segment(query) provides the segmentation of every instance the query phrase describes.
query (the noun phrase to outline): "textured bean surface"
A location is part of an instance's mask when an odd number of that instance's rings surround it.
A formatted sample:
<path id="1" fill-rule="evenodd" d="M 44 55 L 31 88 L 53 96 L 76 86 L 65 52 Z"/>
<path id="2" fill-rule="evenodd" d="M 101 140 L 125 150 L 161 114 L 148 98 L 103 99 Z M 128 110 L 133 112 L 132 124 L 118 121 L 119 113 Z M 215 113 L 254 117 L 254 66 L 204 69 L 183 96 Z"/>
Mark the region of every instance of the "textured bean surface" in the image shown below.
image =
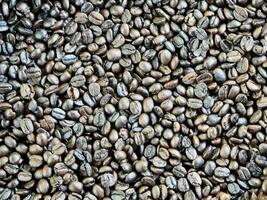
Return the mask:
<path id="1" fill-rule="evenodd" d="M 141 200 L 262 200 L 267 199 L 267 0 L 58 0 L 0 0 L 0 200 Z"/>

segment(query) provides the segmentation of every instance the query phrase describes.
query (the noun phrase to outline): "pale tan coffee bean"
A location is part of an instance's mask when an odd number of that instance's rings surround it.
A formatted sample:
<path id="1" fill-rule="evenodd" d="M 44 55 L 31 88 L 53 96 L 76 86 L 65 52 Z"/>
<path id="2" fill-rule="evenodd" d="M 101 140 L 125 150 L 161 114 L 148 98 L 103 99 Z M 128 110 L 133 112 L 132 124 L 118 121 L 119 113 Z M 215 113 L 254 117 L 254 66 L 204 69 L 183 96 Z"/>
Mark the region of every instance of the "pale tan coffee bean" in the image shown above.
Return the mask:
<path id="1" fill-rule="evenodd" d="M 75 181 L 73 182 L 71 182 L 69 186 L 69 190 L 72 192 L 80 193 L 83 189 L 83 184 L 81 182 Z"/>
<path id="2" fill-rule="evenodd" d="M 44 194 L 48 193 L 50 186 L 49 188 L 49 184 L 47 180 L 46 179 L 43 179 L 39 180 L 39 181 L 37 185 L 37 191 L 43 194 Z"/>
<path id="3" fill-rule="evenodd" d="M 32 155 L 28 158 L 30 158 L 29 163 L 30 166 L 33 167 L 37 167 L 41 166 L 43 162 L 43 158 L 41 156 L 37 155 Z"/>
<path id="4" fill-rule="evenodd" d="M 89 14 L 89 18 L 88 18 L 90 22 L 96 25 L 100 25 L 104 22 L 104 18 L 101 13 L 94 11 L 93 11 Z"/>
<path id="5" fill-rule="evenodd" d="M 121 59 L 122 55 L 121 50 L 119 49 L 111 49 L 107 51 L 107 56 L 108 60 L 113 61 L 117 61 Z"/>
<path id="6" fill-rule="evenodd" d="M 100 86 L 98 83 L 90 83 L 88 88 L 89 92 L 90 95 L 94 96 L 98 96 L 100 93 L 100 89 L 101 91 Z"/>

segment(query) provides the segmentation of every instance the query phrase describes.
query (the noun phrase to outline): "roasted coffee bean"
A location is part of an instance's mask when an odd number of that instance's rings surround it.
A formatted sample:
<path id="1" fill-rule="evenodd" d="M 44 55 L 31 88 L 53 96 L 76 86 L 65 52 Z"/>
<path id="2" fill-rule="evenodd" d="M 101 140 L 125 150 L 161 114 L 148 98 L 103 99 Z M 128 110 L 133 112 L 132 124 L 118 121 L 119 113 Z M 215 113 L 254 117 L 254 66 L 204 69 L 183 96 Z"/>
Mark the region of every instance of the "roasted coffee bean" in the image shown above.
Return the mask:
<path id="1" fill-rule="evenodd" d="M 263 199 L 267 190 L 266 172 L 267 160 L 267 148 L 265 133 L 267 118 L 267 92 L 266 85 L 267 49 L 266 24 L 267 4 L 264 0 L 189 1 L 181 0 L 115 1 L 91 0 L 33 1 L 12 0 L 0 2 L 0 199 L 18 200 L 23 199 L 83 199 L 87 200 L 108 199 L 183 199 L 187 200 L 206 199 Z"/>
<path id="2" fill-rule="evenodd" d="M 100 87 L 98 83 L 91 83 L 89 86 L 89 92 L 92 96 L 96 96 L 100 94 Z"/>
<path id="3" fill-rule="evenodd" d="M 202 181 L 198 173 L 194 172 L 190 172 L 192 173 L 188 173 L 187 178 L 190 183 L 194 186 L 198 186 L 202 184 Z"/>
<path id="4" fill-rule="evenodd" d="M 69 55 L 65 55 L 62 59 L 62 61 L 65 65 L 69 65 L 74 63 L 78 60 L 77 56 L 76 56 L 72 54 L 67 54 Z"/>
<path id="5" fill-rule="evenodd" d="M 69 190 L 72 192 L 80 193 L 81 192 L 83 188 L 83 184 L 82 183 L 77 181 L 74 181 L 70 183 L 69 186 Z"/>
<path id="6" fill-rule="evenodd" d="M 229 183 L 227 186 L 228 190 L 232 195 L 236 195 L 237 194 L 241 191 L 239 185 L 236 183 Z"/>
<path id="7" fill-rule="evenodd" d="M 168 188 L 175 189 L 177 188 L 177 182 L 175 178 L 176 177 L 171 176 L 167 176 L 169 177 L 166 177 L 166 181 L 165 181 Z"/>
<path id="8" fill-rule="evenodd" d="M 76 75 L 78 76 L 74 76 L 70 81 L 70 84 L 74 87 L 80 87 L 84 85 L 86 81 L 85 77 L 82 75 Z"/>
<path id="9" fill-rule="evenodd" d="M 89 18 L 88 18 L 90 22 L 96 25 L 101 25 L 103 23 L 104 19 L 104 17 L 99 12 L 93 11 L 89 14 Z"/>
<path id="10" fill-rule="evenodd" d="M 7 22 L 3 20 L 0 20 L 0 32 L 4 32 L 8 30 L 9 28 Z"/>
<path id="11" fill-rule="evenodd" d="M 215 175 L 219 177 L 228 177 L 230 174 L 230 170 L 228 168 L 222 167 L 217 167 L 214 172 Z"/>
<path id="12" fill-rule="evenodd" d="M 23 119 L 22 119 L 20 123 L 20 126 L 22 130 L 25 134 L 29 134 L 33 132 L 34 129 L 33 124 L 31 120 L 27 118 Z"/>
<path id="13" fill-rule="evenodd" d="M 198 98 L 202 98 L 206 96 L 208 91 L 207 85 L 204 83 L 200 83 L 197 85 L 196 86 L 194 90 L 195 94 Z"/>
<path id="14" fill-rule="evenodd" d="M 184 192 L 188 191 L 190 187 L 186 178 L 181 178 L 179 179 L 177 185 L 178 183 L 178 189 L 180 192 Z"/>
<path id="15" fill-rule="evenodd" d="M 122 53 L 120 49 L 114 49 L 116 48 L 108 50 L 107 55 L 108 60 L 113 61 L 117 61 L 121 59 L 122 55 Z"/>
<path id="16" fill-rule="evenodd" d="M 131 55 L 135 53 L 136 49 L 133 45 L 129 44 L 124 44 L 126 45 L 123 45 L 121 49 L 122 53 L 122 54 L 127 55 Z"/>
<path id="17" fill-rule="evenodd" d="M 4 94 L 9 92 L 12 91 L 12 87 L 13 88 L 11 84 L 2 82 L 0 82 L 0 94 Z"/>
<path id="18" fill-rule="evenodd" d="M 197 28 L 195 31 L 195 36 L 200 40 L 205 40 L 208 36 L 205 30 L 201 28 Z"/>
<path id="19" fill-rule="evenodd" d="M 197 109 L 201 108 L 203 104 L 202 105 L 202 101 L 198 99 L 191 98 L 187 100 L 189 101 L 187 103 L 188 107 L 195 109 Z"/>
<path id="20" fill-rule="evenodd" d="M 9 199 L 12 195 L 12 190 L 7 188 L 1 188 L 2 190 L 0 192 L 0 198 L 4 200 L 5 200 Z"/>
<path id="21" fill-rule="evenodd" d="M 59 108 L 54 108 L 52 111 L 52 116 L 56 118 L 57 119 L 61 120 L 65 119 L 66 114 L 65 111 Z"/>
<path id="22" fill-rule="evenodd" d="M 248 17 L 248 13 L 246 9 L 242 7 L 238 6 L 236 6 L 233 12 L 233 14 L 236 20 L 237 19 L 239 21 L 245 21 Z"/>

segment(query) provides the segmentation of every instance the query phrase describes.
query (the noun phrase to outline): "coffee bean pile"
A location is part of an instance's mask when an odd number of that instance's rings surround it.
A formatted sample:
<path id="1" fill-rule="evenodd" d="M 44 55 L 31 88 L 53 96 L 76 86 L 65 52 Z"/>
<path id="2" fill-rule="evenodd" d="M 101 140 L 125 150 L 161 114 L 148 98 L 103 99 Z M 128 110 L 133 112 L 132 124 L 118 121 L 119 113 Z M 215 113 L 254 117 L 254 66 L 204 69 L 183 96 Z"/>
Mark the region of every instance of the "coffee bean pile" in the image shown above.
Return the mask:
<path id="1" fill-rule="evenodd" d="M 0 0 L 0 200 L 195 200 L 266 199 L 267 190 L 267 0 L 262 0 Z"/>

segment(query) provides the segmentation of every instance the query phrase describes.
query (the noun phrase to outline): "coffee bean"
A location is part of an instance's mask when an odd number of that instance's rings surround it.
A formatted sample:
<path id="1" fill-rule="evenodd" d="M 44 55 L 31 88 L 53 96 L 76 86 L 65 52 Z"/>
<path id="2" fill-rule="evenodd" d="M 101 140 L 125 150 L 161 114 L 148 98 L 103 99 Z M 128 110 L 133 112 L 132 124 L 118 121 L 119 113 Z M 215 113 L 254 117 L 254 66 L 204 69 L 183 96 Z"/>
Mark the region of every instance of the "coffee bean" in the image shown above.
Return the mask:
<path id="1" fill-rule="evenodd" d="M 248 70 L 249 66 L 248 59 L 244 57 L 245 58 L 241 58 L 239 62 L 237 63 L 237 67 L 236 68 L 239 73 L 246 73 Z"/>
<path id="2" fill-rule="evenodd" d="M 149 62 L 143 61 L 141 61 L 138 66 L 138 69 L 140 69 L 140 72 L 145 74 L 146 73 L 151 71 L 152 67 L 152 66 Z"/>
<path id="3" fill-rule="evenodd" d="M 2 20 L 0 20 L 0 32 L 4 32 L 8 30 L 9 28 L 6 21 Z"/>
<path id="4" fill-rule="evenodd" d="M 74 181 L 70 183 L 69 188 L 70 191 L 78 193 L 82 191 L 83 187 L 82 183 L 81 183 L 77 181 Z"/>
<path id="5" fill-rule="evenodd" d="M 205 164 L 204 168 L 204 172 L 208 175 L 212 175 L 216 167 L 216 165 L 214 161 L 209 161 Z"/>
<path id="6" fill-rule="evenodd" d="M 84 76 L 82 75 L 76 75 L 78 76 L 73 76 L 75 77 L 71 78 L 70 83 L 73 87 L 81 87 L 85 84 L 86 80 Z"/>
<path id="7" fill-rule="evenodd" d="M 167 164 L 167 162 L 156 156 L 157 157 L 154 157 L 152 162 L 155 167 L 164 168 Z"/>
<path id="8" fill-rule="evenodd" d="M 12 91 L 12 87 L 13 88 L 11 84 L 2 82 L 0 84 L 0 94 L 4 94 L 9 92 Z"/>
<path id="9" fill-rule="evenodd" d="M 226 56 L 228 57 L 226 58 L 228 62 L 236 63 L 237 62 L 241 59 L 241 54 L 237 51 L 230 51 Z"/>
<path id="10" fill-rule="evenodd" d="M 214 77 L 217 82 L 224 82 L 226 80 L 226 76 L 225 72 L 221 69 L 220 68 L 216 68 L 214 71 Z"/>
<path id="11" fill-rule="evenodd" d="M 267 164 L 265 139 L 267 94 L 266 85 L 267 72 L 266 41 L 267 26 L 265 21 L 267 8 L 266 1 L 259 0 L 216 1 L 216 5 L 210 1 L 202 1 L 191 4 L 183 0 L 162 1 L 158 0 L 142 1 L 114 1 L 93 0 L 89 2 L 82 0 L 73 1 L 65 0 L 48 3 L 40 0 L 26 1 L 11 0 L 0 4 L 0 32 L 3 33 L 0 38 L 0 142 L 0 199 L 88 199 L 193 199 L 262 199 L 267 190 L 265 178 Z"/>
<path id="12" fill-rule="evenodd" d="M 37 167 L 41 166 L 43 162 L 43 158 L 41 156 L 37 155 L 32 155 L 31 157 L 30 155 L 29 165 L 32 167 Z"/>
<path id="13" fill-rule="evenodd" d="M 177 182 L 175 178 L 176 177 L 171 176 L 167 176 L 169 177 L 166 177 L 166 181 L 165 179 L 167 187 L 172 189 L 176 189 L 177 187 Z"/>
<path id="14" fill-rule="evenodd" d="M 1 191 L 0 192 L 0 198 L 4 200 L 6 200 L 10 198 L 12 194 L 12 190 L 7 188 L 6 188 Z"/>
<path id="15" fill-rule="evenodd" d="M 259 150 L 262 155 L 266 156 L 267 154 L 267 144 L 265 143 L 263 143 L 259 145 Z"/>
<path id="16" fill-rule="evenodd" d="M 88 88 L 89 89 L 89 93 L 93 96 L 96 96 L 100 94 L 100 87 L 98 83 L 91 83 Z"/>
<path id="17" fill-rule="evenodd" d="M 165 65 L 169 63 L 171 61 L 172 57 L 171 52 L 170 52 L 167 50 L 163 50 L 159 52 L 159 56 L 161 63 Z"/>
<path id="18" fill-rule="evenodd" d="M 198 173 L 194 172 L 190 172 L 192 173 L 188 173 L 187 178 L 190 184 L 192 184 L 194 186 L 198 186 L 202 184 L 202 181 Z"/>
<path id="19" fill-rule="evenodd" d="M 233 10 L 233 14 L 236 20 L 237 19 L 239 21 L 245 21 L 248 17 L 248 13 L 246 9 L 242 7 L 238 6 L 236 6 L 234 12 Z"/>
<path id="20" fill-rule="evenodd" d="M 126 44 L 121 47 L 122 54 L 127 55 L 131 55 L 135 53 L 136 49 L 133 45 L 129 44 Z"/>
<path id="21" fill-rule="evenodd" d="M 115 185 L 116 184 L 116 180 L 114 176 L 110 173 L 106 173 L 102 175 L 100 179 L 101 179 L 101 183 L 103 187 L 111 187 Z"/>
<path id="22" fill-rule="evenodd" d="M 173 43 L 175 47 L 180 48 L 184 45 L 184 41 L 183 38 L 178 35 L 174 37 L 173 38 Z"/>
<path id="23" fill-rule="evenodd" d="M 187 191 L 184 195 L 184 199 L 187 200 L 196 200 L 197 199 L 193 191 L 191 190 Z"/>
<path id="24" fill-rule="evenodd" d="M 69 65 L 75 63 L 78 59 L 75 55 L 71 54 L 67 54 L 69 55 L 65 55 L 62 59 L 62 61 L 65 65 Z"/>
<path id="25" fill-rule="evenodd" d="M 89 13 L 92 11 L 93 11 L 94 7 L 92 3 L 90 2 L 84 2 L 84 4 L 82 4 L 81 8 L 81 12 L 88 14 Z"/>
<path id="26" fill-rule="evenodd" d="M 37 185 L 37 191 L 43 194 L 46 194 L 48 192 L 49 188 L 49 184 L 47 180 L 46 179 L 43 179 L 39 180 L 39 181 Z"/>
<path id="27" fill-rule="evenodd" d="M 93 11 L 89 14 L 89 18 L 88 18 L 90 22 L 96 25 L 100 25 L 104 22 L 104 18 L 99 12 Z"/>
<path id="28" fill-rule="evenodd" d="M 66 114 L 65 111 L 59 108 L 54 108 L 52 111 L 52 116 L 56 118 L 57 119 L 61 120 L 65 119 Z"/>
<path id="29" fill-rule="evenodd" d="M 80 24 L 85 24 L 89 21 L 88 16 L 84 13 L 78 13 L 80 12 L 76 13 L 75 18 L 75 22 L 76 22 Z"/>
<path id="30" fill-rule="evenodd" d="M 108 49 L 107 56 L 108 60 L 113 61 L 117 61 L 121 59 L 122 55 L 122 53 L 120 49 L 110 49 L 109 51 Z"/>
<path id="31" fill-rule="evenodd" d="M 229 52 L 233 49 L 233 45 L 232 42 L 226 39 L 224 39 L 220 41 L 220 48 L 223 49 L 221 50 L 225 52 Z"/>
<path id="32" fill-rule="evenodd" d="M 256 103 L 258 104 L 256 105 L 260 108 L 263 108 L 267 106 L 267 97 L 263 97 L 259 99 L 258 99 Z"/>
<path id="33" fill-rule="evenodd" d="M 201 83 L 197 84 L 194 90 L 195 95 L 199 98 L 202 98 L 206 96 L 208 91 L 207 85 L 204 83 Z"/>
<path id="34" fill-rule="evenodd" d="M 34 129 L 33 124 L 31 120 L 27 118 L 23 119 L 22 119 L 20 123 L 21 128 L 23 132 L 24 133 L 28 135 L 28 134 L 32 133 Z"/>
<path id="35" fill-rule="evenodd" d="M 48 36 L 47 30 L 43 29 L 37 29 L 34 34 L 34 37 L 38 40 L 45 40 L 49 37 Z"/>
<path id="36" fill-rule="evenodd" d="M 238 194 L 240 192 L 240 188 L 238 184 L 236 183 L 229 183 L 227 186 L 229 192 L 234 195 Z"/>
<path id="37" fill-rule="evenodd" d="M 64 144 L 60 143 L 57 144 L 52 147 L 52 153 L 56 155 L 62 155 L 66 150 L 66 146 Z"/>
<path id="38" fill-rule="evenodd" d="M 198 99 L 191 98 L 187 100 L 189 101 L 187 103 L 188 107 L 195 109 L 197 109 L 201 108 L 203 104 L 202 105 L 202 101 Z"/>
<path id="39" fill-rule="evenodd" d="M 149 159 L 153 158 L 156 154 L 156 149 L 153 145 L 149 145 L 145 148 L 144 152 L 144 156 L 148 158 Z"/>
<path id="40" fill-rule="evenodd" d="M 184 167 L 180 166 L 175 166 L 177 167 L 174 167 L 172 171 L 175 176 L 179 178 L 185 177 L 187 173 L 186 169 Z"/>
<path id="41" fill-rule="evenodd" d="M 20 172 L 18 175 L 18 180 L 23 182 L 27 182 L 31 180 L 32 178 L 32 174 L 29 172 Z"/>
<path id="42" fill-rule="evenodd" d="M 195 82 L 196 78 L 197 78 L 197 74 L 195 72 L 191 72 L 187 74 L 183 77 L 182 81 L 184 84 L 189 85 Z"/>
<path id="43" fill-rule="evenodd" d="M 181 192 L 185 192 L 189 190 L 190 188 L 190 187 L 186 178 L 180 178 L 177 183 L 178 185 L 178 190 Z"/>
<path id="44" fill-rule="evenodd" d="M 118 83 L 117 88 L 116 87 L 118 95 L 123 97 L 128 95 L 128 90 L 126 86 L 123 82 L 119 82 L 121 83 Z"/>
<path id="45" fill-rule="evenodd" d="M 111 194 L 111 199 L 121 200 L 125 199 L 125 193 L 123 191 L 119 190 L 114 190 Z"/>
<path id="46" fill-rule="evenodd" d="M 197 151 L 192 147 L 188 147 L 190 148 L 186 148 L 185 152 L 186 156 L 189 160 L 194 160 L 197 156 Z"/>
<path id="47" fill-rule="evenodd" d="M 104 124 L 106 119 L 105 118 L 104 112 L 100 110 L 99 110 L 94 117 L 93 121 L 94 125 L 98 127 L 102 127 Z"/>
<path id="48" fill-rule="evenodd" d="M 107 157 L 108 155 L 108 151 L 105 149 L 99 149 L 101 150 L 97 150 L 94 154 L 94 158 L 96 161 L 101 160 Z"/>
<path id="49" fill-rule="evenodd" d="M 228 168 L 222 167 L 217 167 L 214 172 L 215 175 L 219 177 L 228 177 L 230 174 L 230 170 Z"/>
<path id="50" fill-rule="evenodd" d="M 238 175 L 241 180 L 246 181 L 244 180 L 249 180 L 251 178 L 251 174 L 249 170 L 248 169 L 244 167 L 240 167 L 240 169 L 238 171 Z"/>
<path id="51" fill-rule="evenodd" d="M 252 36 L 243 36 L 240 42 L 240 46 L 243 50 L 248 52 L 251 51 L 254 45 L 254 40 Z"/>
<path id="52" fill-rule="evenodd" d="M 208 36 L 205 30 L 201 28 L 197 28 L 195 31 L 195 33 L 196 37 L 200 40 L 205 40 Z"/>

